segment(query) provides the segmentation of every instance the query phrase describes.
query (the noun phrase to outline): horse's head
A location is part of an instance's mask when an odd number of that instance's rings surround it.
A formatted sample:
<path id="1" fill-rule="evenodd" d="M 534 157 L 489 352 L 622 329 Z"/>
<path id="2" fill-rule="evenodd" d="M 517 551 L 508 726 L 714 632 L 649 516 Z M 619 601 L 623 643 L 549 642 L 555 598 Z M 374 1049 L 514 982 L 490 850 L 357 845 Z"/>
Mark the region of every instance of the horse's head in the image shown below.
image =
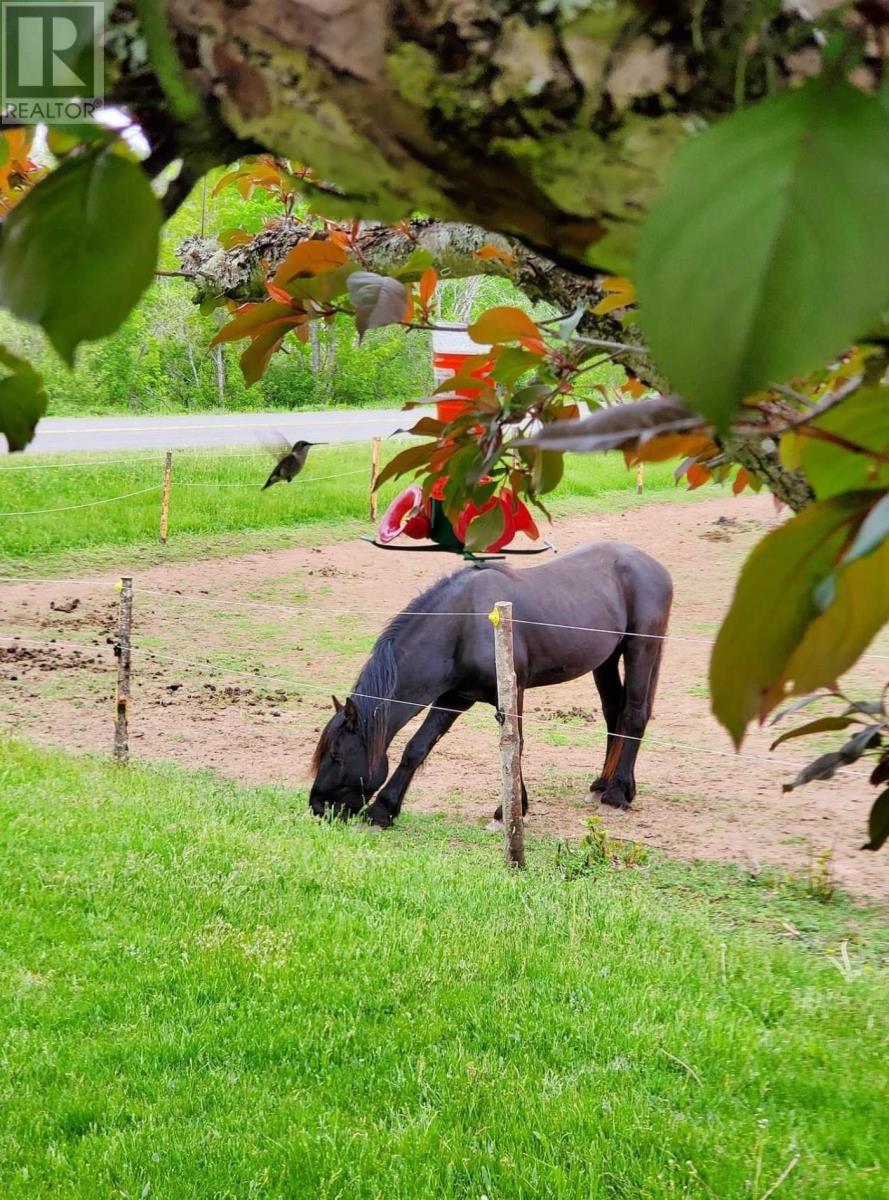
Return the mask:
<path id="1" fill-rule="evenodd" d="M 388 761 L 378 731 L 378 722 L 372 717 L 370 729 L 363 719 L 351 697 L 343 705 L 333 696 L 335 712 L 323 730 L 315 751 L 313 766 L 315 776 L 309 801 L 312 812 L 319 817 L 328 813 L 344 818 L 356 815 L 368 805 L 373 795 L 384 784 L 388 771 Z"/>

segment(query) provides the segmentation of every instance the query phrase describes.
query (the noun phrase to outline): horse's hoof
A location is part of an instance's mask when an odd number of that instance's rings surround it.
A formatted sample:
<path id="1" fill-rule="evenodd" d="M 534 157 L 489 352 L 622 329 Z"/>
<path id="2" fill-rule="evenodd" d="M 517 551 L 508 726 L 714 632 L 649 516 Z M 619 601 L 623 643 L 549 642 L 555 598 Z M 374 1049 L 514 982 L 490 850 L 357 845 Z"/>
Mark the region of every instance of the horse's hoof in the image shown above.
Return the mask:
<path id="1" fill-rule="evenodd" d="M 501 819 L 494 818 L 485 827 L 485 831 L 492 832 L 502 833 L 503 827 L 503 823 Z"/>
<path id="2" fill-rule="evenodd" d="M 632 801 L 621 788 L 608 787 L 600 794 L 600 802 L 604 805 L 625 811 L 630 808 Z"/>
<path id="3" fill-rule="evenodd" d="M 590 784 L 589 791 L 592 793 L 600 793 L 605 792 L 608 786 L 608 782 L 604 777 L 600 776 Z"/>
<path id="4" fill-rule="evenodd" d="M 366 809 L 365 818 L 370 826 L 380 829 L 385 829 L 392 826 L 394 819 L 390 811 L 380 804 L 374 803 Z"/>

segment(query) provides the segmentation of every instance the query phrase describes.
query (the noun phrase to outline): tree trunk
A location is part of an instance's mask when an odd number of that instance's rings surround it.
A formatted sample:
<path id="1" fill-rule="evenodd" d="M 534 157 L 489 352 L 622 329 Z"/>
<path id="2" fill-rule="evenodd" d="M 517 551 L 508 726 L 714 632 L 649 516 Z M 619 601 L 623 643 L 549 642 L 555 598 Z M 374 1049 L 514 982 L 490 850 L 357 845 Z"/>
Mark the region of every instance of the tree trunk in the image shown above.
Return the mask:
<path id="1" fill-rule="evenodd" d="M 217 397 L 220 406 L 224 406 L 225 402 L 226 384 L 226 367 L 223 344 L 219 344 L 213 348 L 214 371 Z"/>
<path id="2" fill-rule="evenodd" d="M 317 324 L 313 322 L 309 327 L 309 334 L 311 358 L 311 368 L 314 376 L 317 378 L 321 367 L 321 354 L 320 335 Z"/>
<path id="3" fill-rule="evenodd" d="M 459 288 L 454 307 L 454 318 L 457 322 L 465 324 L 470 323 L 473 305 L 481 283 L 481 277 L 477 275 L 469 278 Z"/>

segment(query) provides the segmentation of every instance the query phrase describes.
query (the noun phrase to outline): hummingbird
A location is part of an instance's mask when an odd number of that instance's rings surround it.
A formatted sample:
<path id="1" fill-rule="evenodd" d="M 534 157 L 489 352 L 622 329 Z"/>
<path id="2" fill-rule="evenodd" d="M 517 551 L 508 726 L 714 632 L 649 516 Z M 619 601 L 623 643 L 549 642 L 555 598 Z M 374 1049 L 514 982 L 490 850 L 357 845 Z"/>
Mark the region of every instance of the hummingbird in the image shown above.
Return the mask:
<path id="1" fill-rule="evenodd" d="M 323 445 L 327 443 L 299 440 L 291 445 L 282 438 L 275 448 L 269 446 L 270 452 L 279 460 L 261 490 L 264 490 L 279 482 L 289 482 L 301 472 L 305 464 L 310 448 L 316 445 Z"/>

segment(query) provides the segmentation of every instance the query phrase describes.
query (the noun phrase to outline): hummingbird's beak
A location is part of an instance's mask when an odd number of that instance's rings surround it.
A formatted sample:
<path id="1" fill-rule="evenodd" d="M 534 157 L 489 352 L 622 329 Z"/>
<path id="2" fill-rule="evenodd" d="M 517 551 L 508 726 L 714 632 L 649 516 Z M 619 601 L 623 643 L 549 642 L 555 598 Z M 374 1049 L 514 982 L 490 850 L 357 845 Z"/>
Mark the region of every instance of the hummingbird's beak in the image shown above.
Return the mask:
<path id="1" fill-rule="evenodd" d="M 309 442 L 306 444 L 310 446 L 325 445 L 330 443 L 324 442 Z"/>

